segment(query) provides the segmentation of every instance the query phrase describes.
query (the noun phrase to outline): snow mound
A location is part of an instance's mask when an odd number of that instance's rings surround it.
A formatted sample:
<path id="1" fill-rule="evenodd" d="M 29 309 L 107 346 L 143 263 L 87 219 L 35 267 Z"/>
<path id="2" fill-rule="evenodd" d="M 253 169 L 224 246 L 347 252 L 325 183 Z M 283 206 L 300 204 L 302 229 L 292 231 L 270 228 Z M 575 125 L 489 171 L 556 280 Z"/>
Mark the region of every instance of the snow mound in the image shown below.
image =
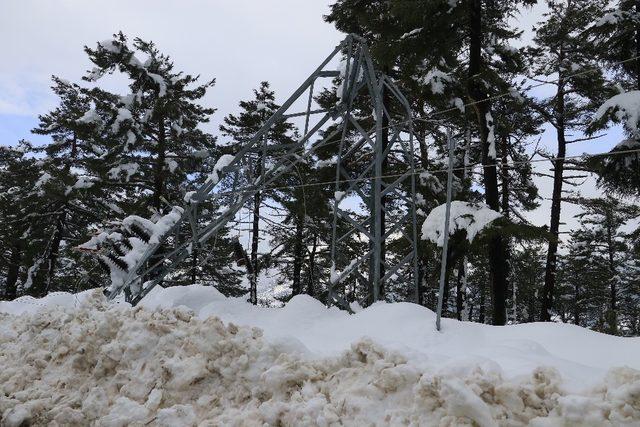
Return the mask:
<path id="1" fill-rule="evenodd" d="M 155 309 L 107 303 L 100 291 L 86 292 L 73 304 L 44 304 L 38 312 L 25 312 L 21 315 L 0 314 L 0 411 L 3 425 L 81 425 L 114 426 L 137 425 L 185 426 L 194 425 L 243 425 L 326 426 L 339 423 L 346 425 L 472 425 L 487 426 L 636 425 L 640 420 L 640 371 L 629 368 L 612 369 L 598 385 L 580 393 L 566 392 L 560 375 L 555 369 L 540 367 L 517 379 L 506 379 L 497 369 L 472 363 L 443 367 L 428 359 L 420 363 L 397 351 L 389 350 L 369 339 L 358 339 L 337 356 L 312 359 L 283 343 L 263 338 L 261 329 L 225 324 L 218 317 L 197 318 L 195 312 L 184 307 L 163 308 L 159 296 L 175 289 L 156 292 Z M 301 315 L 310 308 L 310 316 L 319 316 L 321 308 L 309 297 L 295 298 L 289 310 L 273 311 L 280 316 Z M 397 304 L 379 304 L 358 314 L 367 316 L 359 321 L 369 321 L 394 311 Z M 191 287 L 177 305 L 211 297 L 223 301 L 217 293 Z M 421 307 L 404 304 L 407 319 L 413 317 Z M 325 315 L 340 319 L 333 311 L 324 309 Z"/>
<path id="2" fill-rule="evenodd" d="M 492 222 L 501 217 L 501 214 L 491 209 L 487 205 L 480 203 L 473 203 L 462 201 L 452 201 L 450 215 L 450 235 L 462 230 L 466 231 L 468 241 L 472 242 L 476 235 L 480 232 Z M 422 227 L 422 238 L 433 242 L 442 247 L 444 243 L 444 231 L 446 212 L 446 203 L 433 209 L 429 214 L 425 220 Z"/>

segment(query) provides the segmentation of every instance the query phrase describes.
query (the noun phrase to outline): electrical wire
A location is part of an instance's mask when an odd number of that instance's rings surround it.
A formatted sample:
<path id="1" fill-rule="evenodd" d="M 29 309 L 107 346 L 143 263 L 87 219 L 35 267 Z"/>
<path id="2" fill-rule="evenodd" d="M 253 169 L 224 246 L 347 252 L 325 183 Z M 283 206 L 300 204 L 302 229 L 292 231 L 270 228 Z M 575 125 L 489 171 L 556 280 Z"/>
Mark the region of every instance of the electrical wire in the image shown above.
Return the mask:
<path id="1" fill-rule="evenodd" d="M 479 167 L 485 168 L 502 166 L 511 167 L 526 164 L 545 162 L 555 162 L 559 160 L 569 160 L 602 157 L 640 153 L 640 149 L 635 149 L 631 150 L 623 150 L 612 152 L 592 154 L 587 154 L 559 157 L 552 157 L 537 159 L 532 159 L 503 163 L 499 162 L 487 164 L 477 163 L 453 168 L 452 171 L 461 171 Z M 443 169 L 417 169 L 412 172 L 409 170 L 401 173 L 341 180 L 338 182 L 343 183 L 364 182 L 379 179 L 399 178 L 408 174 L 411 175 L 447 173 L 449 168 Z M 260 191 L 272 191 L 310 187 L 334 185 L 336 180 L 330 181 L 312 182 L 299 185 L 293 185 L 269 187 L 261 188 Z M 213 194 L 219 197 L 231 195 L 239 195 L 252 193 L 256 190 L 240 190 L 218 193 Z"/>

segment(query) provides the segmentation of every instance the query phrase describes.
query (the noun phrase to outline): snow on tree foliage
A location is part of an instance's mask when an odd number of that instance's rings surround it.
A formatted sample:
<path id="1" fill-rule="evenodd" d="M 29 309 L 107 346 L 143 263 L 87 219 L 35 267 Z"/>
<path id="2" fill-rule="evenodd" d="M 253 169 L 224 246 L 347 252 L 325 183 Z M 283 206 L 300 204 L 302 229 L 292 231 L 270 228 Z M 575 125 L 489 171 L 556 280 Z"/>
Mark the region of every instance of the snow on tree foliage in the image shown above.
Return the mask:
<path id="1" fill-rule="evenodd" d="M 98 252 L 101 260 L 109 269 L 111 280 L 110 290 L 117 289 L 125 284 L 126 277 L 131 268 L 135 267 L 148 249 L 155 244 L 159 244 L 161 240 L 182 218 L 183 209 L 179 207 L 173 207 L 169 213 L 154 221 L 134 215 L 124 218 L 121 223 L 121 231 L 102 232 L 77 247 L 78 250 L 89 252 Z"/>
<path id="2" fill-rule="evenodd" d="M 640 126 L 640 90 L 636 90 L 618 94 L 612 97 L 600 106 L 593 116 L 593 122 L 599 122 L 610 117 L 615 121 L 623 123 L 626 129 L 630 131 L 636 138 L 640 138 L 639 124 Z"/>
<path id="3" fill-rule="evenodd" d="M 473 241 L 477 234 L 487 227 L 490 223 L 502 216 L 501 214 L 491 209 L 483 203 L 473 203 L 461 201 L 452 201 L 451 205 L 450 222 L 450 235 L 454 234 L 459 231 L 464 231 L 469 242 Z M 446 211 L 446 203 L 433 209 L 429 214 L 423 224 L 422 229 L 422 238 L 437 244 L 441 248 L 444 242 L 444 227 Z"/>

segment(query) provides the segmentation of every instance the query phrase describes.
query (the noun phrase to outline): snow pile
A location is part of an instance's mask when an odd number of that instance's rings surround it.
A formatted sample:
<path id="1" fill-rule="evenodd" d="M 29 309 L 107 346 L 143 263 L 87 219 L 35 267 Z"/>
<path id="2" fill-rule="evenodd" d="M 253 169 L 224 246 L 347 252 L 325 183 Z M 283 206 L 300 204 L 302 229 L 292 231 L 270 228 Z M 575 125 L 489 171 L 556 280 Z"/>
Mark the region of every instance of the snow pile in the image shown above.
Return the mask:
<path id="1" fill-rule="evenodd" d="M 0 304 L 0 317 L 0 407 L 3 426 L 30 424 L 121 426 L 130 425 L 247 425 L 324 426 L 337 423 L 348 425 L 468 425 L 491 426 L 637 425 L 640 420 L 640 372 L 631 368 L 613 368 L 597 384 L 579 392 L 566 391 L 561 374 L 553 367 L 537 367 L 515 378 L 503 373 L 495 361 L 463 358 L 456 363 L 444 363 L 435 356 L 419 356 L 408 349 L 388 349 L 367 338 L 357 337 L 343 351 L 325 358 L 312 357 L 311 348 L 290 336 L 279 339 L 254 327 L 226 324 L 209 313 L 218 310 L 221 317 L 243 316 L 272 330 L 277 326 L 316 345 L 342 341 L 344 333 L 364 332 L 364 324 L 381 330 L 381 339 L 393 329 L 401 340 L 406 332 L 399 326 L 406 325 L 412 335 L 419 327 L 424 333 L 414 335 L 413 341 L 437 351 L 447 351 L 447 335 L 466 330 L 468 355 L 477 350 L 478 336 L 515 332 L 526 337 L 532 330 L 521 328 L 500 328 L 449 321 L 444 323 L 444 335 L 433 331 L 427 324 L 411 325 L 418 314 L 432 316 L 428 310 L 411 304 L 377 304 L 352 316 L 334 309 L 326 309 L 308 297 L 296 297 L 283 309 L 255 308 L 239 300 L 223 298 L 214 288 L 194 287 L 155 290 L 146 307 L 130 308 L 124 304 L 108 304 L 98 290 L 77 295 L 55 294 L 42 300 L 24 299 Z M 577 349 L 571 349 L 566 340 L 556 343 L 581 354 L 584 342 L 605 346 L 614 359 L 621 350 L 637 363 L 638 340 L 624 340 L 570 327 Z M 533 325 L 547 330 L 539 336 L 558 337 L 554 325 Z M 543 360 L 541 349 L 526 345 L 522 350 Z M 324 335 L 318 335 L 319 328 L 298 332 L 319 321 L 325 327 Z M 510 354 L 509 346 L 496 346 L 494 353 Z M 589 370 L 582 368 L 582 376 L 591 376 Z M 191 311 L 182 304 L 194 305 Z M 425 342 L 424 337 L 439 341 Z"/>
<path id="2" fill-rule="evenodd" d="M 491 209 L 487 206 L 481 203 L 472 203 L 461 201 L 451 201 L 450 224 L 449 234 L 452 235 L 456 232 L 462 230 L 466 231 L 468 241 L 472 242 L 476 235 L 480 232 L 492 222 L 501 217 L 501 214 Z M 422 226 L 422 238 L 435 243 L 441 247 L 444 242 L 444 230 L 446 211 L 446 203 L 435 208 L 430 212 Z"/>

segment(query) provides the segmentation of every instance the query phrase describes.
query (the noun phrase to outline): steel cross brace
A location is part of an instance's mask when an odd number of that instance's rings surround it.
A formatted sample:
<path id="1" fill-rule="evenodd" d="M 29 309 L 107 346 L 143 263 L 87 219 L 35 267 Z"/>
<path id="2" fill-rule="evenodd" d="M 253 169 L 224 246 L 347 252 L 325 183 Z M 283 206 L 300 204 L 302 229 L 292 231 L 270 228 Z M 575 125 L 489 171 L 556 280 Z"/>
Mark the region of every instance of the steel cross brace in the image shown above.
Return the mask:
<path id="1" fill-rule="evenodd" d="M 334 265 L 341 263 L 341 247 L 351 235 L 365 236 L 370 242 L 369 250 L 340 275 L 338 280 L 329 284 L 329 302 L 348 308 L 346 301 L 334 291 L 336 285 L 356 271 L 356 277 L 364 277 L 358 270 L 368 262 L 374 269 L 368 273 L 377 299 L 381 283 L 404 265 L 413 263 L 408 284 L 417 285 L 417 251 L 415 204 L 415 168 L 413 149 L 410 105 L 387 76 L 376 74 L 367 46 L 360 37 L 349 34 L 264 124 L 260 130 L 243 146 L 228 165 L 222 169 L 220 179 L 207 181 L 197 189 L 183 210 L 181 218 L 159 239 L 160 243 L 148 245 L 144 253 L 134 265 L 129 268 L 123 281 L 110 287 L 108 295 L 112 299 L 126 288 L 131 303 L 136 304 L 159 283 L 172 274 L 194 249 L 203 248 L 206 242 L 213 238 L 257 192 L 263 191 L 299 163 L 308 159 L 319 149 L 334 143 L 333 139 L 340 134 L 336 178 L 336 192 L 340 189 L 344 178 L 349 180 L 348 192 L 367 199 L 365 203 L 373 208 L 367 221 L 354 221 L 349 211 L 342 211 L 334 201 L 334 218 L 332 232 L 331 254 Z M 381 227 L 381 215 L 386 211 L 380 200 L 391 191 L 400 192 L 401 183 L 408 188 L 401 196 L 414 201 L 401 216 L 404 221 L 409 217 L 412 225 L 412 234 L 401 233 L 410 240 L 410 253 L 404 256 L 401 263 L 388 269 L 386 276 L 381 277 L 380 265 L 386 265 L 382 257 L 385 239 L 390 237 Z M 283 154 L 273 159 L 273 164 L 263 169 L 257 178 L 249 177 L 247 186 L 232 194 L 233 200 L 223 211 L 212 216 L 204 226 L 199 225 L 202 218 L 198 205 L 206 201 L 220 207 L 226 194 L 216 190 L 217 183 L 231 172 L 235 174 L 234 188 L 244 165 L 250 164 L 250 156 L 258 150 L 265 151 L 284 150 Z M 387 120 L 393 136 L 389 144 L 395 147 L 402 133 L 409 136 L 409 146 L 402 144 L 409 171 L 391 184 L 386 184 L 382 176 L 383 156 L 388 156 L 392 147 L 381 148 L 382 121 Z M 276 147 L 265 142 L 265 136 L 273 126 L 292 117 L 304 117 L 304 136 L 293 144 Z M 334 107 L 327 109 L 312 109 L 313 90 L 321 78 L 338 78 L 342 79 L 340 100 Z M 351 113 L 355 99 L 367 95 L 375 112 L 375 127 L 368 133 Z M 342 161 L 366 149 L 373 154 L 370 164 L 353 179 Z M 392 116 L 382 103 L 382 90 L 388 90 L 392 99 L 402 113 L 400 119 Z M 305 112 L 293 112 L 293 105 L 308 92 Z M 338 221 L 345 221 L 352 226 L 346 235 L 338 236 L 336 229 Z M 343 70 L 332 69 L 329 63 L 341 57 L 346 65 Z M 185 221 L 190 225 L 191 236 L 179 236 L 178 231 Z M 361 136 L 355 141 L 351 140 L 346 130 L 351 126 Z M 331 124 L 337 125 L 333 131 L 321 133 Z M 388 214 L 392 231 L 399 229 Z M 311 126 L 310 116 L 321 117 Z M 313 138 L 319 136 L 318 141 L 311 142 Z M 120 268 L 112 263 L 110 268 Z"/>

